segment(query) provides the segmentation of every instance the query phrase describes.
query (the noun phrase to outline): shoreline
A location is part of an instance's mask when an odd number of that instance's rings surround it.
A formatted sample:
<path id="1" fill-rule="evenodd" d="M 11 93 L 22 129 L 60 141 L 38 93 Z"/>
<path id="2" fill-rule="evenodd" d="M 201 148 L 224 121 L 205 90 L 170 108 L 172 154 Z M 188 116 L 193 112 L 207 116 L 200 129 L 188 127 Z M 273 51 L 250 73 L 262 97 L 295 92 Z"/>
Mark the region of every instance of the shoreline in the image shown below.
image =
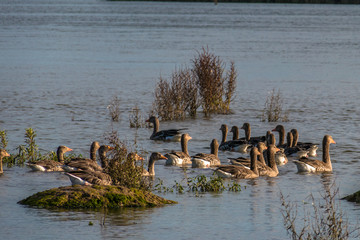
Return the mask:
<path id="1" fill-rule="evenodd" d="M 360 0 L 166 0 L 150 0 L 152 1 L 146 0 L 106 0 L 109 1 L 126 1 L 157 2 L 214 2 L 215 4 L 222 3 L 265 3 L 286 4 L 342 4 L 340 5 L 349 4 L 360 4 Z"/>

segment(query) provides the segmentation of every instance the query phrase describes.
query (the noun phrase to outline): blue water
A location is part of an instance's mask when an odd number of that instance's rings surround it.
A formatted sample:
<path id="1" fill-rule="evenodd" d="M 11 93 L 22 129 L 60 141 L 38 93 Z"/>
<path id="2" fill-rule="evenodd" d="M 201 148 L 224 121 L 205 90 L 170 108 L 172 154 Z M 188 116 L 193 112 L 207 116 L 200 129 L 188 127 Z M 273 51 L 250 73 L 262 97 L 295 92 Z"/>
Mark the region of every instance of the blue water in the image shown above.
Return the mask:
<path id="1" fill-rule="evenodd" d="M 125 209 L 118 211 L 52 211 L 21 206 L 15 202 L 39 191 L 70 184 L 68 178 L 58 173 L 48 174 L 30 172 L 27 168 L 5 168 L 0 178 L 0 239 L 81 239 L 231 239 L 288 239 L 281 213 L 280 192 L 298 204 L 299 212 L 303 212 L 303 203 L 311 192 L 319 199 L 319 192 L 334 180 L 340 189 L 339 197 L 358 191 L 359 158 L 360 152 L 357 147 L 359 140 L 358 132 L 360 115 L 359 103 L 360 49 L 360 7 L 356 5 L 236 4 L 141 2 L 113 2 L 90 0 L 61 0 L 57 1 L 35 0 L 3 0 L 0 4 L 0 82 L 1 86 L 0 129 L 7 131 L 9 152 L 15 154 L 17 145 L 24 144 L 25 129 L 31 127 L 37 132 L 36 143 L 43 152 L 54 151 L 59 144 L 71 147 L 76 154 L 88 155 L 89 146 L 94 139 L 106 144 L 105 135 L 114 129 L 131 146 L 135 140 L 140 150 L 167 152 L 180 149 L 177 143 L 158 144 L 149 140 L 152 129 L 129 129 L 129 115 L 135 106 L 139 107 L 143 116 L 147 117 L 151 109 L 154 89 L 159 77 L 170 79 L 171 73 L 177 69 L 191 65 L 191 61 L 204 46 L 228 64 L 233 60 L 238 72 L 236 97 L 232 105 L 233 115 L 215 115 L 208 119 L 199 114 L 198 118 L 183 121 L 161 122 L 160 128 L 186 127 L 193 138 L 189 143 L 189 153 L 208 152 L 211 139 L 221 139 L 220 127 L 223 123 L 240 126 L 245 122 L 251 123 L 253 135 L 261 135 L 275 127 L 277 123 L 260 122 L 260 118 L 267 96 L 273 89 L 281 91 L 290 121 L 282 123 L 286 130 L 298 128 L 301 141 L 321 142 L 325 134 L 331 134 L 336 142 L 330 149 L 334 172 L 326 175 L 299 175 L 293 162 L 279 169 L 279 177 L 237 181 L 243 187 L 240 193 L 204 194 L 197 198 L 194 193 L 157 193 L 167 198 L 178 201 L 177 205 L 151 209 Z M 184 171 L 179 168 L 165 167 L 163 162 L 157 162 L 155 172 L 168 188 L 184 179 Z M 114 95 L 120 98 L 121 122 L 112 122 L 107 107 Z M 359 220 L 359 206 L 341 200 L 341 208 L 352 223 Z M 186 174 L 191 177 L 201 174 L 211 176 L 212 170 L 189 169 Z M 238 153 L 221 153 L 220 157 L 223 163 Z"/>

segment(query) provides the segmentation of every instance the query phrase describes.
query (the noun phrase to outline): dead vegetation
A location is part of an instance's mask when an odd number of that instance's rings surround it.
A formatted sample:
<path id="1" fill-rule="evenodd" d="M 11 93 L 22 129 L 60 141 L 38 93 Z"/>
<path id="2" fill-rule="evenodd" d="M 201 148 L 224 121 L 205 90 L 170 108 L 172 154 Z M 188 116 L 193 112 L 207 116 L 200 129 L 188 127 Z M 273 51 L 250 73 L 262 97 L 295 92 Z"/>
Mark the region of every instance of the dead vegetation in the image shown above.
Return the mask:
<path id="1" fill-rule="evenodd" d="M 284 105 L 284 100 L 283 98 L 280 90 L 278 90 L 276 94 L 275 89 L 273 89 L 269 94 L 265 103 L 262 116 L 261 119 L 262 121 L 275 122 L 281 121 L 284 122 L 288 121 L 288 112 L 283 109 Z"/>
<path id="2" fill-rule="evenodd" d="M 168 120 L 183 119 L 187 117 L 195 117 L 200 106 L 205 116 L 209 116 L 214 113 L 217 114 L 230 114 L 230 104 L 233 100 L 236 87 L 236 81 L 237 75 L 234 64 L 232 61 L 229 70 L 225 73 L 225 65 L 220 57 L 216 56 L 207 49 L 203 48 L 202 52 L 198 52 L 198 56 L 192 61 L 194 67 L 190 68 L 185 68 L 177 70 L 172 74 L 171 81 L 168 81 L 160 77 L 155 90 L 155 99 L 153 103 L 153 110 L 158 117 L 162 120 Z"/>
<path id="3" fill-rule="evenodd" d="M 359 225 L 357 224 L 352 226 L 346 218 L 345 214 L 341 211 L 340 202 L 336 200 L 338 195 L 338 187 L 337 189 L 333 183 L 327 188 L 325 187 L 320 200 L 316 200 L 312 193 L 310 194 L 306 202 L 304 202 L 304 215 L 302 219 L 298 219 L 298 208 L 296 203 L 289 201 L 281 194 L 282 207 L 281 212 L 283 216 L 284 225 L 292 240 L 309 239 L 335 240 L 340 239 L 354 239 L 359 237 Z M 303 225 L 299 227 L 299 223 L 303 222 Z"/>

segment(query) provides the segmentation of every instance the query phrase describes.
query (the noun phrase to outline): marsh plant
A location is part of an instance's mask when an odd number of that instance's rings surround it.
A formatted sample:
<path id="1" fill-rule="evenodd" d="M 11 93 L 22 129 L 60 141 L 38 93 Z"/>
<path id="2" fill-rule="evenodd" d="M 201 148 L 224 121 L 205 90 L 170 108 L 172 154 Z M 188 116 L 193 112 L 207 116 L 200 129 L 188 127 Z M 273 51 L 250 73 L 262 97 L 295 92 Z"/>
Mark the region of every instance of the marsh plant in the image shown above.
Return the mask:
<path id="1" fill-rule="evenodd" d="M 230 108 L 230 104 L 233 100 L 236 87 L 236 81 L 237 75 L 234 64 L 232 61 L 229 69 L 225 74 L 225 64 L 220 58 L 209 52 L 210 51 L 204 48 L 192 62 L 192 68 L 187 67 L 180 69 L 174 71 L 171 77 L 171 82 L 161 77 L 155 89 L 155 99 L 153 105 L 153 109 L 157 116 L 162 120 L 166 120 L 183 119 L 187 117 L 196 117 L 198 109 L 201 106 L 205 116 L 209 116 L 213 113 L 227 114 L 231 112 Z"/>
<path id="2" fill-rule="evenodd" d="M 129 115 L 130 128 L 145 128 L 147 125 L 145 121 L 146 121 L 137 105 L 131 110 L 131 111 Z"/>
<path id="3" fill-rule="evenodd" d="M 180 69 L 173 72 L 171 81 L 170 83 L 161 77 L 160 78 L 155 90 L 155 100 L 153 104 L 153 109 L 162 120 L 184 119 L 187 115 L 192 117 L 196 116 L 196 112 L 199 105 L 198 102 L 198 95 L 194 75 L 192 70 L 188 68 Z"/>
<path id="4" fill-rule="evenodd" d="M 142 178 L 143 167 L 136 164 L 136 160 L 134 156 L 129 156 L 130 151 L 128 150 L 129 148 L 125 143 L 120 140 L 116 131 L 113 131 L 106 137 L 109 142 L 109 144 L 115 148 L 109 156 L 107 164 L 105 166 L 105 170 L 111 177 L 114 184 L 124 186 L 129 188 L 150 189 L 149 184 L 146 179 Z"/>
<path id="5" fill-rule="evenodd" d="M 281 194 L 282 207 L 281 212 L 283 216 L 284 225 L 288 233 L 293 240 L 309 239 L 334 240 L 340 239 L 359 238 L 359 225 L 351 226 L 341 209 L 339 200 L 336 200 L 338 195 L 338 187 L 337 189 L 333 183 L 327 188 L 325 187 L 324 191 L 321 195 L 321 199 L 317 201 L 311 193 L 303 206 L 304 210 L 304 217 L 301 219 L 298 218 L 298 207 L 296 203 L 289 201 Z M 299 228 L 299 223 L 303 222 L 301 226 Z"/>
<path id="6" fill-rule="evenodd" d="M 281 121 L 284 122 L 288 121 L 288 112 L 283 109 L 284 101 L 280 89 L 276 92 L 274 88 L 269 94 L 267 97 L 263 111 L 263 113 L 261 119 L 262 121 L 275 122 Z"/>
<path id="7" fill-rule="evenodd" d="M 5 130 L 0 130 L 0 149 L 6 149 L 8 144 L 7 133 Z"/>
<path id="8" fill-rule="evenodd" d="M 199 94 L 201 99 L 201 105 L 206 117 L 213 113 L 219 113 L 226 114 L 230 113 L 230 103 L 232 102 L 233 98 L 236 88 L 236 84 L 237 72 L 236 73 L 234 62 L 231 62 L 230 70 L 225 74 L 225 65 L 218 55 L 216 56 L 207 49 L 203 48 L 201 53 L 200 51 L 193 61 L 194 66 L 193 70 L 195 73 L 197 86 L 199 90 Z"/>
<path id="9" fill-rule="evenodd" d="M 113 96 L 111 100 L 110 101 L 109 106 L 108 104 L 107 108 L 109 111 L 110 116 L 112 120 L 112 121 L 117 122 L 120 120 L 120 113 L 121 115 L 120 106 L 120 100 L 117 96 Z"/>

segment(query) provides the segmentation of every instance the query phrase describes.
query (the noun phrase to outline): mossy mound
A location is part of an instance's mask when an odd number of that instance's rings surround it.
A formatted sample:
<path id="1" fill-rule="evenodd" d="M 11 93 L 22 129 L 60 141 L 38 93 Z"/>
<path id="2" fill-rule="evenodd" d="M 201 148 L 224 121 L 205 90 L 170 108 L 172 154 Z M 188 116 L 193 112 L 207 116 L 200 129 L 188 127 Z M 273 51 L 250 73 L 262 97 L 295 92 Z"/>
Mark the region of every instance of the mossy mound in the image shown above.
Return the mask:
<path id="1" fill-rule="evenodd" d="M 177 202 L 168 200 L 158 196 L 148 191 L 136 189 L 130 189 L 125 187 L 107 186 L 83 186 L 77 185 L 75 186 L 70 186 L 55 188 L 37 193 L 29 197 L 18 202 L 20 204 L 27 205 L 35 207 L 48 208 L 83 209 L 111 208 L 134 207 L 152 207 L 161 206 L 165 204 L 173 204 Z"/>
<path id="2" fill-rule="evenodd" d="M 352 202 L 360 203 L 360 191 L 359 191 L 355 193 L 354 193 L 343 198 L 341 198 L 349 201 Z"/>

